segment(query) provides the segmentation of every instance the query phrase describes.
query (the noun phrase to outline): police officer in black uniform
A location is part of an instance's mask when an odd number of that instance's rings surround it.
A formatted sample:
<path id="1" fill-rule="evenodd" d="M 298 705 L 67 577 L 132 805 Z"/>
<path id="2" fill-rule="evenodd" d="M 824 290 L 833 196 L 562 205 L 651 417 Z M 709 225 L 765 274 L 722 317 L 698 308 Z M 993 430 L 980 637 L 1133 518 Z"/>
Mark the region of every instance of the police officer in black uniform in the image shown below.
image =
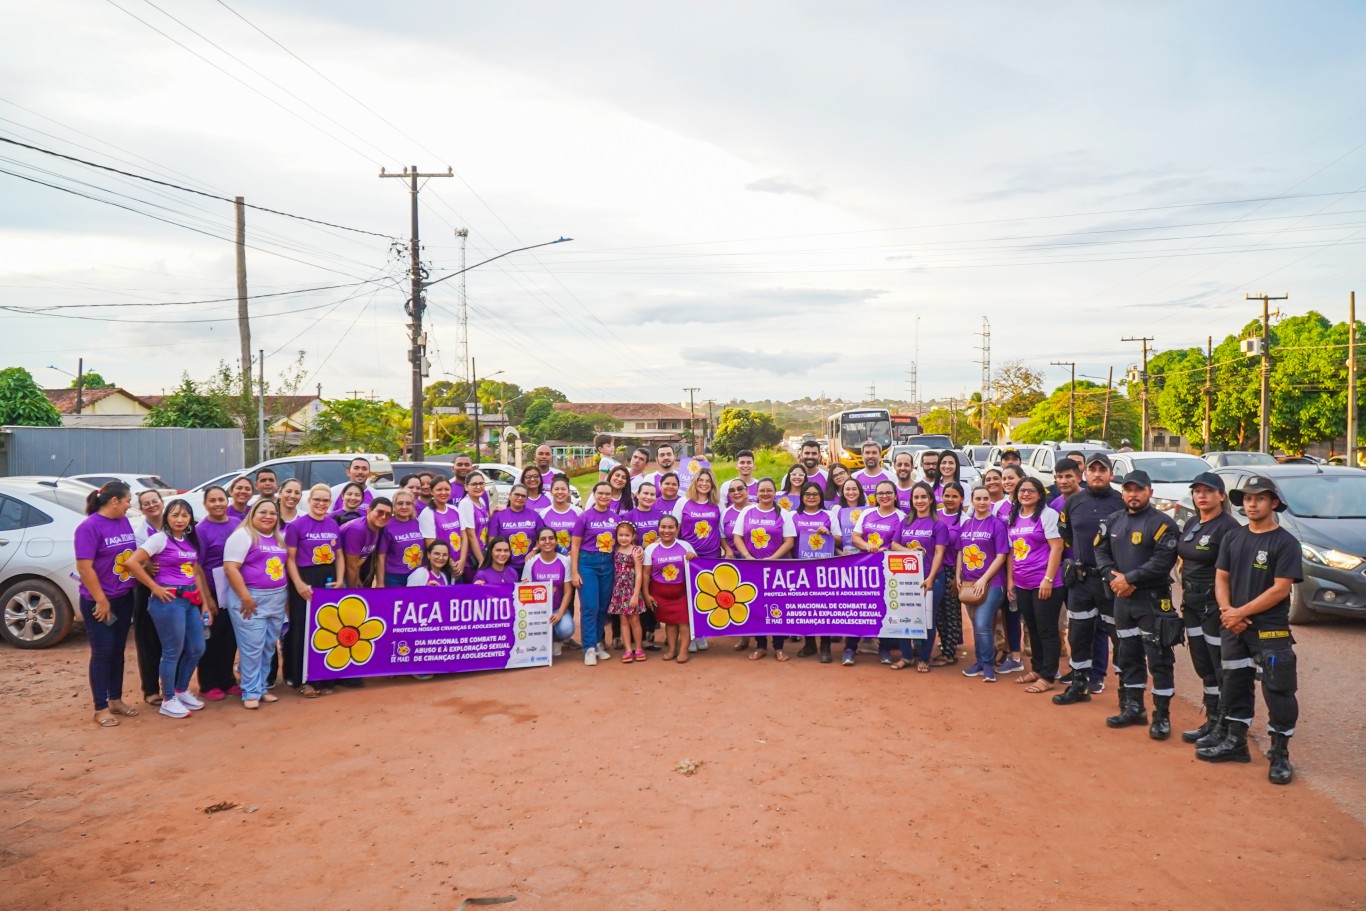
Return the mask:
<path id="1" fill-rule="evenodd" d="M 1174 693 L 1174 646 L 1182 640 L 1182 623 L 1173 606 L 1170 574 L 1176 560 L 1179 531 L 1174 521 L 1151 506 L 1152 484 L 1146 472 L 1137 468 L 1125 477 L 1121 493 L 1126 509 L 1103 521 L 1095 546 L 1098 567 L 1115 595 L 1115 622 L 1118 644 L 1117 663 L 1121 678 L 1121 712 L 1106 719 L 1107 726 L 1119 728 L 1148 722 L 1143 695 L 1151 671 L 1154 708 L 1149 734 L 1155 740 L 1166 740 L 1170 734 L 1169 704 Z"/>
<path id="2" fill-rule="evenodd" d="M 1177 547 L 1182 591 L 1181 607 L 1192 664 L 1203 685 L 1203 699 L 1207 719 L 1199 728 L 1181 733 L 1185 743 L 1194 743 L 1219 728 L 1220 683 L 1222 676 L 1220 651 L 1222 626 L 1218 607 L 1214 597 L 1215 566 L 1224 536 L 1241 526 L 1230 514 L 1223 478 L 1212 472 L 1203 472 L 1190 485 L 1196 514 L 1184 527 Z"/>
<path id="3" fill-rule="evenodd" d="M 1263 696 L 1268 708 L 1270 742 L 1268 779 L 1275 784 L 1288 784 L 1294 778 L 1287 747 L 1298 717 L 1296 657 L 1288 621 L 1292 586 L 1303 579 L 1301 548 L 1296 537 L 1276 523 L 1274 514 L 1287 508 L 1273 480 L 1256 475 L 1230 494 L 1233 504 L 1242 507 L 1250 523 L 1231 532 L 1225 539 L 1216 565 L 1215 593 L 1223 626 L 1221 651 L 1223 674 L 1221 700 L 1226 726 L 1224 739 L 1215 744 L 1198 743 L 1196 757 L 1207 762 L 1250 761 L 1246 736 L 1254 715 L 1254 683 L 1258 665 L 1262 671 Z"/>
<path id="4" fill-rule="evenodd" d="M 1092 694 L 1103 691 L 1108 646 L 1113 628 L 1113 594 L 1098 568 L 1093 547 L 1104 519 L 1124 508 L 1123 500 L 1110 484 L 1113 476 L 1112 462 L 1106 453 L 1092 453 L 1085 469 L 1086 487 L 1068 498 L 1060 511 L 1059 530 L 1074 556 L 1064 566 L 1067 591 L 1068 642 L 1070 654 L 1071 676 L 1067 689 L 1053 697 L 1054 704 L 1065 705 L 1089 701 Z"/>

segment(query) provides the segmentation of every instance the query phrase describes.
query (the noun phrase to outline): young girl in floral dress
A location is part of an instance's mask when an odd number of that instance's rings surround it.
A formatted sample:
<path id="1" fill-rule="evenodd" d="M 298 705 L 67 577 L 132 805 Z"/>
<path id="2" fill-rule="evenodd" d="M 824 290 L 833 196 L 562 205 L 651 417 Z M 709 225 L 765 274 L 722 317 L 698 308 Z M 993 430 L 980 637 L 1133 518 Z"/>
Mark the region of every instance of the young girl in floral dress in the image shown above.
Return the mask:
<path id="1" fill-rule="evenodd" d="M 608 608 L 608 614 L 621 616 L 622 635 L 624 646 L 622 663 L 642 662 L 648 659 L 643 649 L 641 617 L 642 609 L 642 548 L 636 545 L 635 527 L 629 522 L 618 523 L 615 534 L 616 546 L 613 555 L 613 587 Z"/>

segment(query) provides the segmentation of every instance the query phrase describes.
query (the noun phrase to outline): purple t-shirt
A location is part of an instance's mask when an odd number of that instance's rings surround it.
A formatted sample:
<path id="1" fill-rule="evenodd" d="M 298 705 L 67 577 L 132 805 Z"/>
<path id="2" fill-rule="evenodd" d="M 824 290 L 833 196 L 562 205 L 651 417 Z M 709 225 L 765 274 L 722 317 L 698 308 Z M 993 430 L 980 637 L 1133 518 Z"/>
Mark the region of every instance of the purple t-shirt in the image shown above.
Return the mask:
<path id="1" fill-rule="evenodd" d="M 757 504 L 747 506 L 736 521 L 735 536 L 742 538 L 751 557 L 755 559 L 771 558 L 783 544 L 785 538 L 795 537 L 795 530 L 790 513 L 775 507 L 766 511 Z"/>
<path id="2" fill-rule="evenodd" d="M 804 510 L 792 514 L 792 521 L 796 537 L 794 552 L 795 557 L 799 559 L 808 559 L 835 556 L 840 539 L 839 533 L 840 525 L 836 511 L 823 509 L 814 513 L 809 513 Z"/>
<path id="3" fill-rule="evenodd" d="M 457 561 L 463 547 L 462 528 L 460 516 L 456 507 L 448 502 L 446 509 L 442 512 L 433 506 L 418 517 L 419 526 L 423 533 L 424 539 L 442 540 L 448 543 L 453 563 Z"/>
<path id="4" fill-rule="evenodd" d="M 956 515 L 948 515 L 940 509 L 938 513 L 941 523 L 945 525 L 947 536 L 943 566 L 950 572 L 956 566 L 960 545 L 961 524 L 967 515 L 961 511 Z"/>
<path id="5" fill-rule="evenodd" d="M 140 548 L 157 562 L 158 570 L 153 577 L 154 581 L 160 585 L 168 587 L 192 587 L 196 586 L 195 566 L 199 561 L 199 554 L 195 545 L 188 540 L 175 538 L 163 532 L 158 532 L 149 536 Z"/>
<path id="6" fill-rule="evenodd" d="M 912 510 L 911 496 L 914 489 L 914 483 L 911 486 L 904 489 L 898 485 L 896 491 L 896 503 L 898 508 L 908 513 Z M 895 478 L 893 480 L 895 485 Z"/>
<path id="7" fill-rule="evenodd" d="M 781 509 L 791 512 L 801 508 L 801 502 L 800 491 L 796 492 L 778 492 L 775 496 L 775 504 Z"/>
<path id="8" fill-rule="evenodd" d="M 424 552 L 424 536 L 417 516 L 408 520 L 403 520 L 393 517 L 381 531 L 379 537 L 385 550 L 384 572 L 406 577 L 419 566 L 422 565 Z"/>
<path id="9" fill-rule="evenodd" d="M 457 507 L 462 528 L 473 529 L 481 547 L 486 547 L 490 539 L 489 534 L 490 510 L 487 497 L 477 499 L 467 496 L 461 500 Z"/>
<path id="10" fill-rule="evenodd" d="M 494 513 L 488 523 L 489 540 L 499 537 L 507 537 L 513 554 L 508 564 L 519 573 L 528 556 L 534 550 L 537 533 L 544 526 L 540 515 L 528 506 L 519 511 L 506 507 Z"/>
<path id="11" fill-rule="evenodd" d="M 1010 545 L 1004 524 L 994 514 L 980 520 L 973 515 L 964 521 L 959 530 L 960 550 L 963 566 L 962 577 L 965 582 L 974 582 L 980 578 L 999 554 L 1008 554 Z M 1004 588 L 1004 569 L 992 577 L 989 586 L 995 588 Z"/>
<path id="12" fill-rule="evenodd" d="M 474 576 L 473 584 L 515 584 L 519 581 L 520 573 L 509 564 L 500 571 L 490 567 L 479 569 Z"/>
<path id="13" fill-rule="evenodd" d="M 893 541 L 896 540 L 905 517 L 899 510 L 894 509 L 890 515 L 884 515 L 876 508 L 865 509 L 857 521 L 855 531 L 864 537 L 865 543 L 878 551 L 888 550 Z"/>
<path id="14" fill-rule="evenodd" d="M 554 531 L 556 536 L 556 548 L 558 553 L 568 556 L 571 545 L 571 539 L 575 522 L 580 514 L 580 510 L 568 504 L 563 512 L 557 512 L 553 506 L 545 510 L 541 515 L 543 525 Z"/>
<path id="15" fill-rule="evenodd" d="M 230 521 L 241 522 L 245 517 L 250 508 L 239 510 L 230 502 L 227 508 L 227 515 Z"/>
<path id="16" fill-rule="evenodd" d="M 674 513 L 680 524 L 679 539 L 691 546 L 697 554 L 706 557 L 715 557 L 721 554 L 721 507 L 707 502 L 699 502 L 692 500 L 681 500 Z"/>
<path id="17" fill-rule="evenodd" d="M 638 507 L 631 509 L 622 515 L 622 519 L 629 522 L 636 528 L 637 536 L 637 542 L 643 547 L 648 546 L 658 540 L 658 529 L 661 518 L 666 514 L 656 502 L 649 510 L 643 510 Z"/>
<path id="18" fill-rule="evenodd" d="M 552 499 L 547 493 L 543 492 L 534 498 L 528 497 L 526 507 L 540 513 L 549 508 L 552 504 Z"/>
<path id="19" fill-rule="evenodd" d="M 903 523 L 897 538 L 902 545 L 912 549 L 920 548 L 931 562 L 926 567 L 927 572 L 932 564 L 934 548 L 940 546 L 947 548 L 949 534 L 946 524 L 935 517 L 914 517 L 908 516 Z"/>
<path id="20" fill-rule="evenodd" d="M 822 469 L 816 469 L 808 473 L 807 480 L 813 482 L 818 483 L 823 488 L 827 485 L 828 479 L 828 473 Z"/>
<path id="21" fill-rule="evenodd" d="M 666 545 L 661 542 L 655 542 L 645 549 L 643 557 L 643 565 L 649 569 L 649 577 L 653 582 L 666 583 L 679 583 L 684 582 L 687 556 L 696 552 L 692 546 L 686 542 L 676 539 L 672 545 Z"/>
<path id="22" fill-rule="evenodd" d="M 342 526 L 340 533 L 340 541 L 343 552 L 362 561 L 369 557 L 374 551 L 378 543 L 379 531 L 370 528 L 368 518 L 362 517 L 353 520 Z"/>
<path id="23" fill-rule="evenodd" d="M 873 507 L 859 506 L 857 507 L 844 507 L 839 509 L 837 513 L 841 529 L 841 550 L 852 551 L 854 547 L 852 540 L 852 536 L 862 514 Z"/>
<path id="24" fill-rule="evenodd" d="M 299 515 L 285 530 L 285 544 L 296 549 L 295 560 L 298 567 L 332 565 L 336 563 L 340 539 L 340 526 L 329 516 L 317 520 L 310 514 Z"/>
<path id="25" fill-rule="evenodd" d="M 552 585 L 552 595 L 551 608 L 552 612 L 558 610 L 563 598 L 564 587 L 569 578 L 569 559 L 563 555 L 556 553 L 551 561 L 547 562 L 537 553 L 528 558 L 522 570 L 521 581 L 531 583 L 546 583 Z"/>
<path id="26" fill-rule="evenodd" d="M 346 482 L 333 488 L 333 511 L 339 511 L 343 509 L 342 497 L 344 493 L 344 489 L 351 482 Z M 365 487 L 362 494 L 362 502 L 360 508 L 363 511 L 367 510 L 369 505 L 374 500 L 374 493 L 369 487 Z"/>
<path id="27" fill-rule="evenodd" d="M 112 519 L 94 512 L 79 524 L 73 537 L 76 560 L 89 560 L 107 599 L 122 595 L 134 587 L 135 581 L 126 567 L 127 562 L 137 547 L 136 535 L 128 518 Z M 82 598 L 93 601 L 93 596 L 81 582 L 79 588 Z"/>
<path id="28" fill-rule="evenodd" d="M 877 485 L 883 481 L 891 481 L 895 484 L 893 478 L 887 474 L 885 470 L 879 469 L 878 473 L 870 475 L 864 467 L 853 474 L 853 478 L 858 482 L 868 500 L 872 503 Z"/>
<path id="29" fill-rule="evenodd" d="M 999 501 L 991 505 L 991 513 L 1004 521 L 1008 519 L 1009 513 L 1013 506 L 1012 499 L 1008 497 L 1004 497 Z"/>
<path id="30" fill-rule="evenodd" d="M 240 570 L 244 583 L 248 588 L 261 589 L 277 589 L 287 586 L 285 566 L 287 557 L 286 545 L 272 536 L 260 536 L 254 544 L 245 528 L 238 528 L 225 545 L 225 561 L 240 563 Z"/>
<path id="31" fill-rule="evenodd" d="M 222 522 L 216 522 L 206 519 L 196 523 L 196 536 L 199 540 L 201 551 L 201 563 L 206 573 L 223 566 L 223 550 L 226 540 L 238 526 L 238 522 L 229 517 Z"/>
<path id="32" fill-rule="evenodd" d="M 728 505 L 723 510 L 721 526 L 722 534 L 727 542 L 731 541 L 735 533 L 736 524 L 743 509 Z"/>
<path id="33" fill-rule="evenodd" d="M 1050 555 L 1049 540 L 1060 539 L 1057 512 L 1045 506 L 1033 516 L 1020 516 L 1007 529 L 1012 551 L 1013 580 L 1016 587 L 1024 589 L 1037 589 L 1045 578 Z"/>
<path id="34" fill-rule="evenodd" d="M 572 529 L 571 535 L 582 539 L 580 551 L 584 553 L 595 553 L 612 554 L 615 544 L 615 530 L 621 519 L 620 514 L 613 510 L 601 511 L 595 505 L 587 508 L 576 519 Z"/>

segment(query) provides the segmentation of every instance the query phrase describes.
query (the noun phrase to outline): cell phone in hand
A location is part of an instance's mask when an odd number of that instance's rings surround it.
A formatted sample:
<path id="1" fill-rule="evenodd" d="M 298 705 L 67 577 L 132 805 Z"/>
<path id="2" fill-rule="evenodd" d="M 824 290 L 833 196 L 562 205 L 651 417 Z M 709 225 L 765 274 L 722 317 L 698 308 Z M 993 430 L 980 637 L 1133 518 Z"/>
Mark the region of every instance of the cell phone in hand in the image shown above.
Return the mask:
<path id="1" fill-rule="evenodd" d="M 118 618 L 116 614 L 111 607 L 105 619 L 101 621 L 104 625 L 111 627 L 115 625 Z"/>

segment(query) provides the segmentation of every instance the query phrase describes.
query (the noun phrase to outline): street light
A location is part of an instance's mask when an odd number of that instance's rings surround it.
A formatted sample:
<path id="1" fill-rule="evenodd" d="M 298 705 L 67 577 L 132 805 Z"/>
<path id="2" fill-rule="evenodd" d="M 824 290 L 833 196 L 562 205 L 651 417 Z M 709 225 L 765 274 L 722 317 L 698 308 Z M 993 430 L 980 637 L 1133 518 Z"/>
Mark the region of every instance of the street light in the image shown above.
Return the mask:
<path id="1" fill-rule="evenodd" d="M 83 382 L 84 378 L 83 361 L 83 357 L 78 360 L 78 374 L 73 374 L 61 368 L 58 368 L 54 365 L 48 365 L 48 369 L 63 373 L 76 379 L 76 403 L 75 414 L 80 415 L 83 409 Z"/>

